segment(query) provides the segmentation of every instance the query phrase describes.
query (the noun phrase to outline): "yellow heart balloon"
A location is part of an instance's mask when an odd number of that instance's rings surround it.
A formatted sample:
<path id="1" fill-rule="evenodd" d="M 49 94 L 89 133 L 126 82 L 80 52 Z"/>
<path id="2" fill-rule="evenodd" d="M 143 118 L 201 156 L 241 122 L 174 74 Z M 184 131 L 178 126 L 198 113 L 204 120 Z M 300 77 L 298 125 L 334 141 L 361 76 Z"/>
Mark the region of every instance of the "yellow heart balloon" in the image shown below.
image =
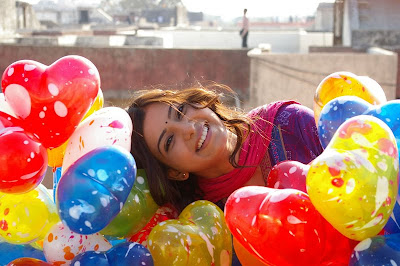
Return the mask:
<path id="1" fill-rule="evenodd" d="M 365 76 L 358 76 L 350 72 L 346 72 L 342 71 L 333 73 L 324 78 L 318 86 L 314 96 L 314 114 L 316 123 L 318 124 L 321 110 L 330 100 L 340 96 L 356 96 L 363 99 L 369 103 L 375 105 L 386 103 L 386 97 L 384 92 L 380 85 L 374 80 Z"/>
<path id="2" fill-rule="evenodd" d="M 214 204 L 208 201 L 200 200 L 189 205 L 183 210 L 178 219 L 172 219 L 160 223 L 153 228 L 148 239 L 148 248 L 152 255 L 154 260 L 154 264 L 162 266 L 167 265 L 173 265 L 177 266 L 186 265 L 216 265 L 231 265 L 232 259 L 232 241 L 230 232 L 226 225 L 223 212 Z"/>
<path id="3" fill-rule="evenodd" d="M 349 119 L 340 126 L 323 153 L 312 162 L 306 179 L 307 191 L 313 204 L 322 215 L 340 232 L 348 238 L 360 241 L 376 235 L 382 230 L 392 213 L 398 192 L 399 155 L 395 138 L 389 127 L 379 119 L 371 116 L 361 115 Z"/>

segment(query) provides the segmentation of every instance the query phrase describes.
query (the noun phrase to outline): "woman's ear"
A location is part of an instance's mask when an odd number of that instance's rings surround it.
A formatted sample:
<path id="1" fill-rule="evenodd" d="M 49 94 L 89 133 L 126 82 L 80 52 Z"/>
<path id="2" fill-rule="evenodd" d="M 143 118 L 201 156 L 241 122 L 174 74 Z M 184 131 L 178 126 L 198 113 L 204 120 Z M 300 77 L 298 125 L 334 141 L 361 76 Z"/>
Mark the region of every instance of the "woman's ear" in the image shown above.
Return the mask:
<path id="1" fill-rule="evenodd" d="M 188 179 L 189 175 L 190 174 L 186 172 L 184 173 L 179 171 L 171 168 L 170 167 L 167 171 L 168 180 L 169 179 L 177 181 L 183 181 Z"/>

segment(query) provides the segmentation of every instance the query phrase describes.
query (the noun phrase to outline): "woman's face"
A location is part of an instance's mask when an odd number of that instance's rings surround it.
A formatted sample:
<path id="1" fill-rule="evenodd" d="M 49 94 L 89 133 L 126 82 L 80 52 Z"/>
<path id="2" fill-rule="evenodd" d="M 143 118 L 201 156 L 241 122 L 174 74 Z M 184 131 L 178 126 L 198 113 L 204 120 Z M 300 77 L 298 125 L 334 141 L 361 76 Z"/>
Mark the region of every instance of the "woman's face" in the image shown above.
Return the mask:
<path id="1" fill-rule="evenodd" d="M 196 174 L 200 176 L 218 176 L 225 173 L 222 169 L 229 165 L 229 157 L 233 150 L 236 139 L 234 134 L 228 130 L 216 114 L 211 109 L 207 108 L 197 109 L 187 104 L 173 106 L 163 103 L 152 103 L 145 107 L 144 132 L 144 139 L 152 154 L 159 160 L 171 168 L 183 172 L 187 172 Z"/>

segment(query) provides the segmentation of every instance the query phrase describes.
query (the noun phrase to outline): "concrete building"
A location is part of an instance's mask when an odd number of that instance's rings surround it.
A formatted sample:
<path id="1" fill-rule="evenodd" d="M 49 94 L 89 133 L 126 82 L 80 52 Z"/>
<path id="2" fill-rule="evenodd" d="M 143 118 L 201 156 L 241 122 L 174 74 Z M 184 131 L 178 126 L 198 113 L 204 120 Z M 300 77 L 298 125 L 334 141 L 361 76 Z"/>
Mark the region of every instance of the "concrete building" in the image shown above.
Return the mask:
<path id="1" fill-rule="evenodd" d="M 13 37 L 19 31 L 27 30 L 31 30 L 40 28 L 40 24 L 37 19 L 33 10 L 32 6 L 28 3 L 23 1 L 7 0 L 0 0 L 0 37 Z"/>
<path id="2" fill-rule="evenodd" d="M 351 46 L 356 49 L 365 49 L 372 46 L 377 46 L 392 50 L 400 49 L 400 15 L 400 1 L 396 0 L 382 0 L 378 1 L 374 0 L 336 0 L 335 5 L 334 41 L 335 45 Z"/>
<path id="3" fill-rule="evenodd" d="M 334 3 L 320 3 L 317 8 L 315 16 L 315 20 L 314 29 L 318 31 L 333 31 L 333 25 L 334 17 L 333 19 L 334 9 Z"/>

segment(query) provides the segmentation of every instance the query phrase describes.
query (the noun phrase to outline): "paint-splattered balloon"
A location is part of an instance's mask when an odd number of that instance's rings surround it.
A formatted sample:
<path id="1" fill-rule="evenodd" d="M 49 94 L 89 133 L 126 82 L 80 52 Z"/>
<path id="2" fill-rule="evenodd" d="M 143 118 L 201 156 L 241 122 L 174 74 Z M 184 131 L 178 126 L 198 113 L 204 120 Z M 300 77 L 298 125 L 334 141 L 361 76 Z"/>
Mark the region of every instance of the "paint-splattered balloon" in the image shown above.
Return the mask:
<path id="1" fill-rule="evenodd" d="M 230 233 L 225 223 L 223 212 L 214 204 L 210 202 L 201 200 L 203 201 L 197 201 L 187 206 L 182 212 L 177 220 L 168 220 L 159 224 L 153 228 L 148 239 L 148 248 L 153 257 L 155 265 L 213 265 L 217 266 L 222 265 L 230 265 L 232 261 L 232 242 Z"/>
<path id="2" fill-rule="evenodd" d="M 327 147 L 311 164 L 306 180 L 308 193 L 314 205 L 318 210 L 336 229 L 349 238 L 360 241 L 376 235 L 382 230 L 392 213 L 398 190 L 399 156 L 395 137 L 389 127 L 379 119 L 372 116 L 360 115 L 347 120 L 340 126 Z"/>
<path id="3" fill-rule="evenodd" d="M 43 250 L 47 261 L 56 265 L 70 265 L 71 261 L 79 254 L 88 251 L 105 251 L 109 250 L 112 246 L 101 234 L 97 233 L 90 235 L 81 235 L 73 232 L 67 227 L 60 222 L 60 223 L 54 225 L 51 229 L 47 235 L 44 240 L 43 246 Z"/>
<path id="4" fill-rule="evenodd" d="M 15 62 L 7 67 L 2 76 L 2 86 L 6 101 L 11 107 L 17 117 L 23 120 L 25 130 L 37 136 L 46 148 L 54 148 L 59 146 L 69 138 L 94 101 L 98 93 L 100 86 L 100 79 L 98 71 L 94 64 L 84 57 L 73 55 L 69 55 L 61 58 L 49 66 L 40 63 L 32 60 L 23 60 Z"/>

